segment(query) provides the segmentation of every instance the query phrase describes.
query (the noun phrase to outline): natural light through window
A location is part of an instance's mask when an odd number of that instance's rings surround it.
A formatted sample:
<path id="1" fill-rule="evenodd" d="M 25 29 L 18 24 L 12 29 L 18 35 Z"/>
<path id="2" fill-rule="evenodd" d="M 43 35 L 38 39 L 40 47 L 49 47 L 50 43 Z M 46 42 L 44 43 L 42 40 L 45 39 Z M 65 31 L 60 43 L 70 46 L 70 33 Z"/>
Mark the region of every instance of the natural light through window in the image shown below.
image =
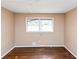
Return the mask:
<path id="1" fill-rule="evenodd" d="M 26 18 L 26 32 L 53 32 L 54 30 L 54 19 L 52 18 L 46 17 L 48 18 L 44 17 L 46 18 L 36 17 L 37 18 L 28 17 L 30 18 Z"/>

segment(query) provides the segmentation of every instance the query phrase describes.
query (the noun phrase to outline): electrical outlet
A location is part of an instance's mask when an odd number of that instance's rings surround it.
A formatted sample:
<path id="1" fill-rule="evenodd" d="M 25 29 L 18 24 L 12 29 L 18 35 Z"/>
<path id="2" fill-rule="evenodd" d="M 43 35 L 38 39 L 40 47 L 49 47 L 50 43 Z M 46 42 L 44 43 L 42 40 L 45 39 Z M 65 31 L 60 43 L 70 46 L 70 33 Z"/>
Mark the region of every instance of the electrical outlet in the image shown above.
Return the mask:
<path id="1" fill-rule="evenodd" d="M 32 42 L 32 46 L 35 47 L 37 46 L 36 42 Z"/>

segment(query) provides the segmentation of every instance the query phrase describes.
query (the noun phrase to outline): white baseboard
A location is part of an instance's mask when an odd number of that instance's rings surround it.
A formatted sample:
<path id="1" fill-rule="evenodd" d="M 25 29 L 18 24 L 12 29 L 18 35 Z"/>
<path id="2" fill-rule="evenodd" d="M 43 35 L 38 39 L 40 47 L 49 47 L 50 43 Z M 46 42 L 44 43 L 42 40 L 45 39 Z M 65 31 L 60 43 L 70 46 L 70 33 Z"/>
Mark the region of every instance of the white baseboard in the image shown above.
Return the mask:
<path id="1" fill-rule="evenodd" d="M 15 46 L 13 47 L 3 55 L 0 57 L 2 58 L 6 55 L 12 50 L 16 47 L 65 47 L 71 54 L 77 58 L 78 57 L 65 46 L 63 45 L 49 45 L 51 46 L 47 45 L 41 45 L 39 46 Z"/>
<path id="2" fill-rule="evenodd" d="M 13 47 L 3 55 L 0 57 L 2 58 L 7 55 L 10 51 L 14 49 L 16 47 Z"/>
<path id="3" fill-rule="evenodd" d="M 77 58 L 77 56 L 70 50 L 65 46 L 65 47 L 73 56 Z"/>
<path id="4" fill-rule="evenodd" d="M 64 47 L 64 45 L 41 45 L 39 46 L 14 46 L 17 47 Z"/>
<path id="5" fill-rule="evenodd" d="M 2 58 L 6 55 L 12 50 L 16 47 L 64 47 L 64 45 L 41 45 L 39 46 L 15 46 L 13 47 L 3 55 L 0 57 Z"/>

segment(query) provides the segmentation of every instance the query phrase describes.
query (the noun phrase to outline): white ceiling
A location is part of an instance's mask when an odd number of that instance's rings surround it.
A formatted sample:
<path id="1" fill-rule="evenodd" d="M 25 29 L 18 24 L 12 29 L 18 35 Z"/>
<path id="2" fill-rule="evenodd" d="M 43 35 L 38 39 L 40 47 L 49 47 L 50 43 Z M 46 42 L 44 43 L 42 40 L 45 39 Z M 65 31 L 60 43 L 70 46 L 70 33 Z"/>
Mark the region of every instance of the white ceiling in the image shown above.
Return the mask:
<path id="1" fill-rule="evenodd" d="M 19 13 L 64 13 L 70 10 L 71 9 L 76 7 L 77 1 L 75 0 L 2 0 L 1 4 L 2 2 L 2 7 L 6 8 L 14 12 Z"/>

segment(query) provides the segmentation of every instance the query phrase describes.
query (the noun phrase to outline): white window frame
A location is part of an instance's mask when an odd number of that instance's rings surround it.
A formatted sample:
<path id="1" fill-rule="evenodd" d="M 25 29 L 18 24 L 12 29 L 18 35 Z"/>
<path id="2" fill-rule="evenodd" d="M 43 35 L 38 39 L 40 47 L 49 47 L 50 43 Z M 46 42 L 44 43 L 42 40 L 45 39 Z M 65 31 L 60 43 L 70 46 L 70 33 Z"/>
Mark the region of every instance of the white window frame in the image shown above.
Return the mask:
<path id="1" fill-rule="evenodd" d="M 27 25 L 27 22 L 29 20 L 29 18 L 32 18 L 32 19 L 38 18 L 39 21 L 40 19 L 51 19 L 52 20 L 52 26 L 53 26 L 52 28 L 52 31 L 51 32 L 54 32 L 54 24 L 55 24 L 54 17 L 26 17 L 26 19 L 25 18 L 26 32 L 40 32 L 40 24 L 39 24 L 39 31 L 27 31 L 27 27 L 28 25 Z M 50 32 L 50 31 L 46 31 L 46 32 Z M 40 22 L 39 23 L 40 23 Z"/>

